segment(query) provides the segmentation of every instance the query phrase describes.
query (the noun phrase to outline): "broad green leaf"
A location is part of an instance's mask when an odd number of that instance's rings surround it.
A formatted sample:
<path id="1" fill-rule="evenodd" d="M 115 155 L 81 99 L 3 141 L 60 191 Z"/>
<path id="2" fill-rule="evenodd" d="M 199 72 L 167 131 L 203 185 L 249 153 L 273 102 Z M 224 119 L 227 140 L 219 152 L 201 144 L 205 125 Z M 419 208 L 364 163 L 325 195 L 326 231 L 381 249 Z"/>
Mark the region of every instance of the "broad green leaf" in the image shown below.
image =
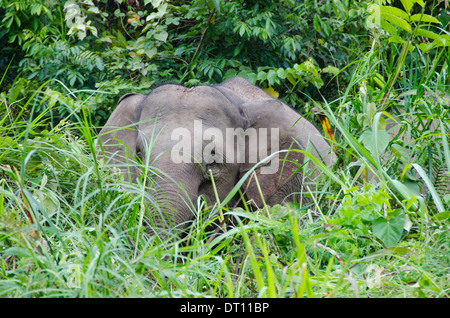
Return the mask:
<path id="1" fill-rule="evenodd" d="M 330 65 L 326 67 L 321 70 L 323 74 L 324 73 L 330 73 L 334 75 L 338 74 L 339 72 L 339 68 L 338 68 Z"/>
<path id="2" fill-rule="evenodd" d="M 439 213 L 433 216 L 433 220 L 438 221 L 445 221 L 449 219 L 450 217 L 450 211 L 445 211 L 440 213 Z"/>
<path id="3" fill-rule="evenodd" d="M 168 37 L 168 33 L 165 31 L 163 31 L 154 35 L 154 38 L 163 42 L 167 42 L 166 41 Z"/>
<path id="4" fill-rule="evenodd" d="M 415 14 L 410 17 L 410 21 L 419 22 L 425 22 L 436 23 L 440 23 L 440 21 L 432 16 L 425 14 Z"/>
<path id="5" fill-rule="evenodd" d="M 417 3 L 423 7 L 424 6 L 424 2 L 421 0 L 401 0 L 401 2 L 406 11 L 406 12 L 410 12 L 415 3 Z"/>
<path id="6" fill-rule="evenodd" d="M 411 27 L 409 23 L 407 22 L 408 18 L 408 15 L 403 11 L 402 10 L 391 7 L 380 7 L 380 17 L 385 20 L 392 24 L 397 26 L 405 30 L 410 33 L 412 32 Z"/>
<path id="7" fill-rule="evenodd" d="M 31 252 L 27 249 L 22 247 L 11 247 L 7 249 L 3 252 L 4 257 L 5 256 L 15 256 L 20 258 L 25 257 L 30 257 L 32 256 Z"/>
<path id="8" fill-rule="evenodd" d="M 416 36 L 420 36 L 435 40 L 436 41 L 440 42 L 442 45 L 442 40 L 440 36 L 437 34 L 431 31 L 423 29 L 419 27 L 415 31 Z"/>
<path id="9" fill-rule="evenodd" d="M 219 0 L 208 0 L 208 7 L 210 10 L 215 9 L 216 9 L 219 14 L 221 11 L 221 1 Z"/>
<path id="10" fill-rule="evenodd" d="M 406 21 L 402 19 L 392 15 L 387 15 L 389 14 L 385 15 L 382 18 L 388 21 L 392 24 L 397 26 L 406 31 L 409 33 L 413 32 L 412 31 L 410 24 Z"/>
<path id="11" fill-rule="evenodd" d="M 157 53 L 157 48 L 155 47 L 153 47 L 149 49 L 144 49 L 144 51 L 148 58 L 150 58 L 150 59 L 154 57 Z"/>
<path id="12" fill-rule="evenodd" d="M 259 71 L 257 75 L 257 80 L 260 81 L 265 81 L 267 78 L 267 73 L 263 71 Z"/>
<path id="13" fill-rule="evenodd" d="M 164 0 L 144 0 L 145 5 L 148 5 L 146 4 L 150 3 L 152 4 L 154 8 L 158 8 L 160 6 L 163 1 Z"/>
<path id="14" fill-rule="evenodd" d="M 286 79 L 287 75 L 288 75 L 288 71 L 282 68 L 279 68 L 277 71 L 277 73 L 278 77 L 282 79 Z"/>
<path id="15" fill-rule="evenodd" d="M 376 107 L 375 103 L 371 102 L 368 102 L 365 108 L 365 113 L 368 119 L 370 119 L 370 123 L 369 126 L 372 126 L 372 123 L 377 110 Z"/>
<path id="16" fill-rule="evenodd" d="M 445 34 L 441 35 L 439 35 L 440 37 L 441 38 L 430 43 L 422 43 L 418 45 L 419 49 L 423 52 L 427 52 L 438 47 L 449 47 L 450 45 L 450 36 Z"/>
<path id="17" fill-rule="evenodd" d="M 395 7 L 387 6 L 380 6 L 380 16 L 383 17 L 387 14 L 393 16 L 395 16 L 404 20 L 408 20 L 409 19 L 409 15 L 404 11 Z"/>
<path id="18" fill-rule="evenodd" d="M 441 37 L 441 41 L 442 39 L 443 46 L 450 46 L 450 35 L 446 34 L 442 34 Z"/>
<path id="19" fill-rule="evenodd" d="M 85 11 L 88 13 L 100 14 L 100 13 L 99 9 L 95 6 L 91 6 Z"/>
<path id="20" fill-rule="evenodd" d="M 420 216 L 424 216 L 427 210 L 426 211 L 426 206 L 424 200 L 421 196 L 418 196 L 414 195 L 408 187 L 400 181 L 393 179 L 385 172 L 385 176 L 386 178 L 400 195 L 407 201 L 407 204 L 412 205 L 415 210 L 417 210 L 417 211 Z M 416 197 L 416 200 L 412 199 Z"/>
<path id="21" fill-rule="evenodd" d="M 321 30 L 321 28 L 319 20 L 317 16 L 318 15 L 315 15 L 313 21 L 313 25 L 316 30 L 316 31 L 320 32 Z"/>
<path id="22" fill-rule="evenodd" d="M 239 34 L 242 38 L 244 34 L 250 35 L 251 33 L 251 31 L 248 25 L 242 22 L 239 22 L 239 26 L 237 26 L 234 30 L 235 33 L 237 29 L 238 31 L 239 29 Z"/>
<path id="23" fill-rule="evenodd" d="M 269 85 L 270 86 L 271 86 L 275 83 L 279 83 L 280 82 L 276 72 L 273 70 L 269 70 L 268 75 L 267 73 L 267 78 Z"/>
<path id="24" fill-rule="evenodd" d="M 370 129 L 367 129 L 361 136 L 361 140 L 364 145 L 369 151 L 373 156 L 380 155 L 386 148 L 389 143 L 389 136 L 387 132 L 383 130 L 378 130 L 377 133 L 376 143 L 375 145 L 373 133 L 375 132 Z"/>
<path id="25" fill-rule="evenodd" d="M 389 33 L 390 35 L 394 36 L 398 36 L 395 26 L 394 28 L 390 23 L 383 19 L 381 19 L 379 24 L 381 27 L 383 29 Z"/>
<path id="26" fill-rule="evenodd" d="M 17 147 L 17 142 L 12 139 L 11 137 L 7 136 L 4 136 L 0 137 L 0 148 L 2 152 L 6 150 L 3 148 L 13 148 Z"/>
<path id="27" fill-rule="evenodd" d="M 290 83 L 294 86 L 298 83 L 297 82 L 296 78 L 295 78 L 293 73 L 288 73 L 286 77 Z"/>
<path id="28" fill-rule="evenodd" d="M 239 29 L 239 34 L 241 37 L 245 34 L 243 33 L 246 33 L 246 28 L 244 24 L 243 23 Z"/>
<path id="29" fill-rule="evenodd" d="M 95 60 L 96 67 L 101 71 L 105 70 L 104 69 L 104 67 L 103 60 L 101 58 L 97 57 Z"/>
<path id="30" fill-rule="evenodd" d="M 434 48 L 434 45 L 431 43 L 421 43 L 418 45 L 418 49 L 419 48 L 421 52 L 425 53 Z M 439 44 L 435 45 L 438 46 L 442 46 Z M 436 43 L 436 41 L 432 42 L 435 43 Z"/>
<path id="31" fill-rule="evenodd" d="M 390 247 L 397 245 L 400 240 L 402 236 L 403 230 L 405 223 L 405 215 L 401 215 L 388 219 L 381 217 L 375 220 L 372 224 L 372 228 L 373 234 L 383 242 L 385 246 Z"/>
<path id="32" fill-rule="evenodd" d="M 403 6 L 407 12 L 410 12 L 411 9 L 414 4 L 414 2 L 410 0 L 401 0 L 401 2 Z"/>
<path id="33" fill-rule="evenodd" d="M 392 36 L 390 37 L 389 37 L 388 41 L 391 43 L 396 43 L 405 44 L 407 41 L 402 38 L 398 36 Z"/>

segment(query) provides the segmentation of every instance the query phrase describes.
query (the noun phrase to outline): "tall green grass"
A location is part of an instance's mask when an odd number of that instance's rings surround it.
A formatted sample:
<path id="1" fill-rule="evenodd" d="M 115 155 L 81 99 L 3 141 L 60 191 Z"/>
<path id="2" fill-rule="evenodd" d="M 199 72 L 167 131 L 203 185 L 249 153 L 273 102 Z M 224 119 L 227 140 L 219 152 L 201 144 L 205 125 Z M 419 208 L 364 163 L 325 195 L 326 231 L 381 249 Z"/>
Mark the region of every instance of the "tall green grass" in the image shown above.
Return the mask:
<path id="1" fill-rule="evenodd" d="M 402 63 L 396 87 L 390 92 L 382 107 L 378 108 L 387 91 L 376 83 L 386 75 L 379 70 L 388 68 L 383 52 L 374 48 L 366 57 L 357 63 L 352 80 L 338 101 L 317 102 L 336 129 L 335 140 L 339 162 L 332 168 L 305 152 L 322 173 L 322 177 L 310 184 L 308 194 L 313 202 L 308 205 L 266 206 L 259 210 L 227 207 L 228 200 L 239 191 L 240 183 L 224 201 L 207 208 L 202 200 L 193 203 L 195 218 L 183 238 L 161 241 L 147 235 L 142 221 L 148 210 L 149 195 L 141 185 L 126 185 L 119 175 L 111 175 L 95 155 L 95 133 L 86 110 L 76 111 L 61 98 L 58 107 L 68 107 L 70 118 L 57 123 L 51 123 L 52 103 L 40 114 L 33 113 L 33 107 L 44 101 L 46 83 L 27 99 L 9 105 L 6 92 L 1 92 L 0 115 L 0 297 L 313 297 L 448 297 L 450 292 L 448 277 L 449 259 L 449 193 L 437 182 L 450 168 L 448 137 L 450 128 L 448 107 L 432 94 L 448 89 L 448 59 L 436 53 L 436 61 Z M 432 65 L 435 73 L 424 81 L 417 80 L 416 71 Z M 394 137 L 384 126 L 385 119 L 395 119 L 400 133 Z M 408 131 L 415 143 L 405 144 L 398 138 Z M 428 128 L 434 119 L 439 122 L 439 129 L 432 131 Z M 431 94 L 411 94 L 420 89 L 415 82 Z M 376 177 L 370 181 L 363 177 L 368 170 Z M 69 103 L 74 94 L 69 92 L 64 100 Z M 422 186 L 425 196 L 418 195 Z"/>

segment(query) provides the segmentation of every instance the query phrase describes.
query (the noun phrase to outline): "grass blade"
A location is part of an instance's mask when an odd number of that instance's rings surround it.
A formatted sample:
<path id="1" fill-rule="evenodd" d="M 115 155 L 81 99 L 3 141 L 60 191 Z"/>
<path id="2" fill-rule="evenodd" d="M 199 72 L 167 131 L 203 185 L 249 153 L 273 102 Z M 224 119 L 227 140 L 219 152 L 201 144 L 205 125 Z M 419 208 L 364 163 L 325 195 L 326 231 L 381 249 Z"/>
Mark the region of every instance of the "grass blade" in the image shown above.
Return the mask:
<path id="1" fill-rule="evenodd" d="M 424 170 L 420 165 L 414 163 L 412 164 L 411 164 L 419 174 L 424 181 L 432 197 L 438 211 L 439 212 L 443 212 L 446 210 L 445 209 L 441 200 L 434 186 L 432 181 L 429 178 Z"/>

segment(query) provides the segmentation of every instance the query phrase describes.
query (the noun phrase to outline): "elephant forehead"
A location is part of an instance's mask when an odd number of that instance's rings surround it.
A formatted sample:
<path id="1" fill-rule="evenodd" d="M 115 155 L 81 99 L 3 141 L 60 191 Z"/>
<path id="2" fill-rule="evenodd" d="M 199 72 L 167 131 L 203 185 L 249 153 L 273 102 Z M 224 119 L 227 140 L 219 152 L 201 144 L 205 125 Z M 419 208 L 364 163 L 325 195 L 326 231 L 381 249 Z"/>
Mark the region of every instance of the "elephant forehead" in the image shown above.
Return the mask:
<path id="1" fill-rule="evenodd" d="M 232 106 L 230 101 L 218 90 L 212 87 L 206 86 L 200 86 L 189 88 L 177 85 L 163 85 L 151 92 L 145 102 L 144 106 L 164 108 L 168 110 L 179 111 L 185 109 L 192 111 L 196 111 L 200 112 L 205 110 L 206 108 L 211 109 L 216 108 L 220 109 Z"/>
<path id="2" fill-rule="evenodd" d="M 203 120 L 205 125 L 215 127 L 219 126 L 224 127 L 232 127 L 236 126 L 241 127 L 245 125 L 240 106 L 233 103 L 214 87 L 204 86 L 200 86 L 189 88 L 177 85 L 164 85 L 157 88 L 149 94 L 142 104 L 142 109 L 140 121 L 146 120 L 150 118 L 158 118 L 158 126 L 161 124 L 180 127 L 186 125 L 190 126 L 195 120 Z"/>

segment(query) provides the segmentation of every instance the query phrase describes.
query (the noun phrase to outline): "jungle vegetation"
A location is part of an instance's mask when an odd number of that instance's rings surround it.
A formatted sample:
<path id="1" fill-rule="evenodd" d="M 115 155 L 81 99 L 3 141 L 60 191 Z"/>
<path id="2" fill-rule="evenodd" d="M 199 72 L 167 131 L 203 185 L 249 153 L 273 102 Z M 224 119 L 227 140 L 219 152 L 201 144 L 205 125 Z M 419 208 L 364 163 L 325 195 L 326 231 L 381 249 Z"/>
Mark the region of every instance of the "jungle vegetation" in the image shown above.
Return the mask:
<path id="1" fill-rule="evenodd" d="M 0 297 L 450 297 L 450 195 L 448 191 L 450 164 L 450 3 L 446 0 L 308 0 L 250 1 L 190 0 L 0 0 L 0 137 Z M 144 196 L 124 191 L 121 178 L 112 177 L 95 158 L 95 137 L 124 92 L 147 93 L 154 85 L 169 82 L 191 85 L 219 83 L 234 76 L 242 76 L 288 104 L 320 128 L 334 146 L 339 159 L 334 167 L 321 166 L 323 174 L 310 194 L 314 203 L 310 205 L 267 206 L 253 213 L 245 208 L 205 207 L 199 199 L 196 219 L 185 237 L 175 242 L 160 242 L 146 236 L 139 223 L 143 212 Z M 233 224 L 216 231 L 219 216 L 235 220 Z M 324 132 L 320 115 L 327 118 L 331 133 Z M 396 133 L 386 127 L 386 121 L 395 121 Z M 374 181 L 367 180 L 368 171 L 379 177 Z M 403 141 L 406 134 L 412 142 Z"/>

